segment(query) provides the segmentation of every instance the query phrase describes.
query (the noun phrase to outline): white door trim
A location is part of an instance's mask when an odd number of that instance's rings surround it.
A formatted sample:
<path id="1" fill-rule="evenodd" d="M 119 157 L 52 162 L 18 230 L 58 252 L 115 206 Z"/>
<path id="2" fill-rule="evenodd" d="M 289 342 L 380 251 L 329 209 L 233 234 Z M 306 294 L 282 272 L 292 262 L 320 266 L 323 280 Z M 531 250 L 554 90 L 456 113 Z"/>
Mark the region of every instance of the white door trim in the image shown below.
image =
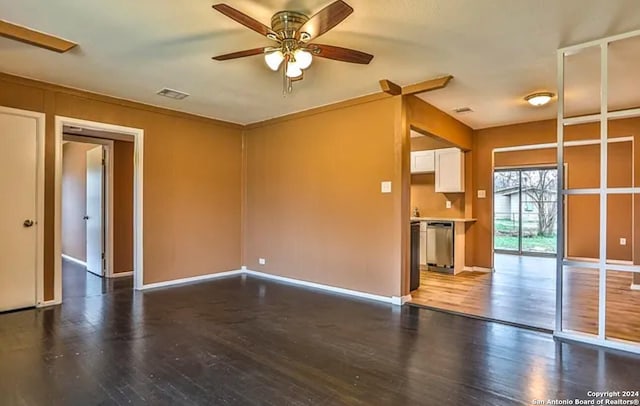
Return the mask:
<path id="1" fill-rule="evenodd" d="M 134 136 L 134 273 L 134 287 L 137 291 L 142 288 L 143 282 L 143 152 L 144 130 L 141 129 L 60 116 L 55 116 L 54 146 L 55 150 L 55 187 L 54 192 L 55 216 L 54 225 L 55 233 L 54 242 L 55 298 L 57 303 L 61 302 L 62 294 L 62 283 L 61 272 L 62 266 L 61 253 L 61 192 L 62 170 L 62 152 L 63 130 L 64 125 L 106 131 Z"/>
<path id="2" fill-rule="evenodd" d="M 37 227 L 36 232 L 36 288 L 36 306 L 41 306 L 44 302 L 44 233 L 44 170 L 45 156 L 44 152 L 45 132 L 45 114 L 43 113 L 0 106 L 0 113 L 9 114 L 36 119 L 37 166 L 36 171 L 36 223 Z"/>
<path id="3" fill-rule="evenodd" d="M 109 277 L 113 277 L 113 258 L 114 236 L 113 232 L 114 228 L 113 216 L 114 204 L 113 196 L 114 190 L 114 177 L 113 179 L 114 169 L 113 164 L 114 144 L 114 140 L 74 135 L 63 134 L 63 141 L 68 141 L 103 145 L 106 151 L 105 158 L 105 169 L 107 186 L 105 190 L 107 195 L 104 198 L 105 209 L 104 213 L 105 255 L 106 259 L 104 276 Z"/>

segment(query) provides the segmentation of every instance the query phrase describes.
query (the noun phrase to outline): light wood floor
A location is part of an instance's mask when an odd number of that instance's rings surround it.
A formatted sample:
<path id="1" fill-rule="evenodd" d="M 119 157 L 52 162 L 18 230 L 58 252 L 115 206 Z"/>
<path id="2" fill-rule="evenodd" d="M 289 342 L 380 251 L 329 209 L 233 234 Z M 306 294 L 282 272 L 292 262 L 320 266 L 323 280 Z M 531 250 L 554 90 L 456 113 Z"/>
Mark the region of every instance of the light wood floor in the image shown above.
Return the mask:
<path id="1" fill-rule="evenodd" d="M 546 329 L 553 330 L 555 317 L 555 258 L 524 257 L 509 255 L 496 255 L 494 273 L 466 272 L 455 275 L 421 271 L 421 287 L 412 293 L 412 302 L 416 304 Z M 594 334 L 598 332 L 598 271 L 589 269 L 567 268 L 564 275 L 563 316 L 565 329 Z M 607 277 L 607 322 L 606 331 L 608 337 L 640 342 L 640 291 L 634 291 L 630 289 L 632 275 L 630 273 L 610 271 Z"/>

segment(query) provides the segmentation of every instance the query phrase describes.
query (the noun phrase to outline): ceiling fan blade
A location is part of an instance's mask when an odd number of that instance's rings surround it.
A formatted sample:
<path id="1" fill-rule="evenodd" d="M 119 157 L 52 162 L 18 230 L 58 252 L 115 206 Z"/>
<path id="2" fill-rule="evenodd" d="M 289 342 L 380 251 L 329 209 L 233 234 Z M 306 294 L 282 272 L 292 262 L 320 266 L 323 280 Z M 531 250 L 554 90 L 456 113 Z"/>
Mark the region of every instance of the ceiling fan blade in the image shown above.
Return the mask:
<path id="1" fill-rule="evenodd" d="M 313 16 L 298 30 L 298 38 L 302 32 L 309 34 L 308 40 L 318 37 L 331 29 L 341 22 L 353 12 L 353 8 L 341 0 L 338 0 L 329 5 Z"/>
<path id="2" fill-rule="evenodd" d="M 14 24 L 4 20 L 0 20 L 0 36 L 8 38 L 25 43 L 60 53 L 64 53 L 77 46 L 77 44 L 68 40 L 38 31 L 20 25 Z"/>
<path id="3" fill-rule="evenodd" d="M 265 49 L 264 47 L 257 48 L 241 51 L 220 55 L 211 58 L 215 60 L 221 61 L 240 58 L 254 55 L 263 54 Z"/>
<path id="4" fill-rule="evenodd" d="M 265 36 L 268 34 L 274 34 L 272 30 L 267 26 L 263 24 L 249 16 L 223 3 L 212 5 L 212 7 L 217 11 L 232 19 L 248 28 L 249 28 Z"/>
<path id="5" fill-rule="evenodd" d="M 369 64 L 373 57 L 373 55 L 351 49 L 328 45 L 316 44 L 311 44 L 309 48 L 314 56 L 326 58 L 341 61 L 360 64 Z"/>

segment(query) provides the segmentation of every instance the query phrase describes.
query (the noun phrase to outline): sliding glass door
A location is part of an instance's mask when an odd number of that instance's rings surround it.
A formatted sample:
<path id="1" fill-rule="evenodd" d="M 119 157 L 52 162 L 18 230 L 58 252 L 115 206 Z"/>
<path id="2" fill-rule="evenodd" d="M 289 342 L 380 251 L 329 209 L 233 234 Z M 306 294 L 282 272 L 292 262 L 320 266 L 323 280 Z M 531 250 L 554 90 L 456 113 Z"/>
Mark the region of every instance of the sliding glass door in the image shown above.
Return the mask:
<path id="1" fill-rule="evenodd" d="M 554 255 L 556 251 L 557 222 L 556 218 L 557 208 L 557 168 L 524 168 L 521 169 L 495 170 L 494 175 L 494 250 L 498 252 L 518 254 L 531 254 Z"/>

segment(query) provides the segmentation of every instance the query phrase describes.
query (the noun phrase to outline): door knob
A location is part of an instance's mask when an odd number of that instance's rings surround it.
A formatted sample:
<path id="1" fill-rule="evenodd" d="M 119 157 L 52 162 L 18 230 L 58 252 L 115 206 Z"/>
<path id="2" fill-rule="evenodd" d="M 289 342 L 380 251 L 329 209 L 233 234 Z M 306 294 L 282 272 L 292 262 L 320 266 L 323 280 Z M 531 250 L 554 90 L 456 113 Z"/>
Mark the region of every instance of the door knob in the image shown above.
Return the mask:
<path id="1" fill-rule="evenodd" d="M 34 221 L 29 219 L 28 219 L 23 222 L 23 226 L 27 228 L 30 227 L 32 227 L 34 225 Z"/>
<path id="2" fill-rule="evenodd" d="M 89 218 L 89 216 L 85 216 L 84 215 L 83 220 L 88 220 Z"/>

